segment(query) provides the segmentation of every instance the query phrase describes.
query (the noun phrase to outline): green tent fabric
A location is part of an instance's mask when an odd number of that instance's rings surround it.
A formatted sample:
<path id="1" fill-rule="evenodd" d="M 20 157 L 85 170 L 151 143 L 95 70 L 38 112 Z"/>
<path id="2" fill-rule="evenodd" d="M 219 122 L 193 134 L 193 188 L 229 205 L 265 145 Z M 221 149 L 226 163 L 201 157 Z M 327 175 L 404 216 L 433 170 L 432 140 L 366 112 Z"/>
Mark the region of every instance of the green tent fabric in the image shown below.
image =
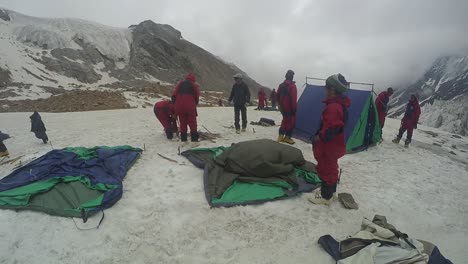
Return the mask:
<path id="1" fill-rule="evenodd" d="M 204 178 L 205 194 L 210 205 L 215 207 L 251 204 L 256 204 L 268 201 L 292 197 L 302 192 L 309 192 L 318 187 L 321 182 L 316 173 L 315 165 L 305 161 L 299 149 L 269 140 L 255 140 L 235 144 L 229 148 L 224 147 L 209 149 L 195 149 L 181 153 L 186 157 L 196 166 L 204 169 Z"/>
<path id="2" fill-rule="evenodd" d="M 40 210 L 53 215 L 70 216 L 76 217 L 81 216 L 81 211 L 90 208 L 98 207 L 102 202 L 105 192 L 117 188 L 117 185 L 98 184 L 92 185 L 88 177 L 82 176 L 68 176 L 64 177 L 56 177 L 26 185 L 6 191 L 0 192 L 0 207 L 12 209 L 23 209 Z"/>
<path id="3" fill-rule="evenodd" d="M 85 220 L 89 216 L 101 210 L 111 207 L 122 197 L 123 189 L 123 180 L 128 170 L 141 155 L 142 150 L 128 146 L 107 147 L 88 148 L 79 147 L 53 150 L 41 157 L 17 169 L 7 176 L 0 180 L 0 208 L 9 209 L 26 209 L 40 211 L 53 215 L 69 217 L 81 217 Z"/>
<path id="4" fill-rule="evenodd" d="M 364 107 L 365 111 L 362 111 L 358 120 L 350 137 L 348 138 L 346 147 L 348 153 L 356 152 L 356 150 L 360 150 L 360 148 L 367 139 L 373 144 L 379 142 L 381 138 L 382 132 L 379 122 L 377 110 L 375 103 L 372 96 L 369 96 L 366 103 Z M 369 122 L 375 124 L 371 132 L 370 131 L 371 135 L 367 135 L 369 132 L 368 126 Z M 369 137 L 369 139 L 366 138 Z"/>

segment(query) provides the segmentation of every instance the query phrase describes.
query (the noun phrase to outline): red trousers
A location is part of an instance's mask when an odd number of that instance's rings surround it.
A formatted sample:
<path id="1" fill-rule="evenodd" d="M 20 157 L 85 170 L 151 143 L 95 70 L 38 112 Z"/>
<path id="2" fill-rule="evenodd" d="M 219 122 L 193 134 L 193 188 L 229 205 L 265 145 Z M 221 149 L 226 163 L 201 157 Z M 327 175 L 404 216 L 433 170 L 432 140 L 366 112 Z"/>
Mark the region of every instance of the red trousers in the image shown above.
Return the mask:
<path id="1" fill-rule="evenodd" d="M 186 134 L 188 130 L 187 126 L 188 127 L 190 127 L 190 132 L 197 132 L 197 114 L 195 113 L 178 113 L 178 116 L 180 124 L 180 129 L 181 133 Z"/>
<path id="2" fill-rule="evenodd" d="M 386 115 L 386 113 L 384 112 L 378 112 L 379 121 L 380 123 L 380 127 L 383 128 L 385 123 Z"/>
<path id="3" fill-rule="evenodd" d="M 156 112 L 156 116 L 159 121 L 163 127 L 165 131 L 169 128 L 171 128 L 171 126 L 170 117 L 167 115 L 158 113 L 158 111 L 154 111 Z"/>
<path id="4" fill-rule="evenodd" d="M 320 179 L 325 182 L 329 185 L 333 185 L 337 183 L 339 174 L 338 159 L 326 156 L 327 155 L 323 155 L 319 157 L 316 157 L 317 163 L 317 172 Z"/>
<path id="5" fill-rule="evenodd" d="M 291 137 L 295 124 L 296 120 L 296 116 L 291 114 L 283 114 L 283 117 L 279 131 L 279 134 L 283 134 L 289 137 Z"/>

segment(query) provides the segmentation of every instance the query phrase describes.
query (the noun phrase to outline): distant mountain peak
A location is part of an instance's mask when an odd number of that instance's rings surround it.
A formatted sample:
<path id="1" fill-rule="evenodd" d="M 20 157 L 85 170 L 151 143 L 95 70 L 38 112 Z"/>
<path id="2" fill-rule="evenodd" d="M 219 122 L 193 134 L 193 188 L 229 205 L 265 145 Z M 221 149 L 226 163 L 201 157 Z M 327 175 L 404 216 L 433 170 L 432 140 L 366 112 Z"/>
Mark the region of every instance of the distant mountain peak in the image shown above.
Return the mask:
<path id="1" fill-rule="evenodd" d="M 0 8 L 0 84 L 19 94 L 15 89 L 23 89 L 22 94 L 42 94 L 48 88 L 66 89 L 79 87 L 88 88 L 108 87 L 113 88 L 141 88 L 156 82 L 174 84 L 189 72 L 195 73 L 202 89 L 206 90 L 226 92 L 232 87 L 232 76 L 240 70 L 236 66 L 225 62 L 207 51 L 183 39 L 180 31 L 169 25 L 147 20 L 127 28 L 117 28 L 79 19 L 67 18 L 41 18 L 24 15 L 16 12 Z M 261 86 L 246 75 L 246 81 L 253 91 Z"/>

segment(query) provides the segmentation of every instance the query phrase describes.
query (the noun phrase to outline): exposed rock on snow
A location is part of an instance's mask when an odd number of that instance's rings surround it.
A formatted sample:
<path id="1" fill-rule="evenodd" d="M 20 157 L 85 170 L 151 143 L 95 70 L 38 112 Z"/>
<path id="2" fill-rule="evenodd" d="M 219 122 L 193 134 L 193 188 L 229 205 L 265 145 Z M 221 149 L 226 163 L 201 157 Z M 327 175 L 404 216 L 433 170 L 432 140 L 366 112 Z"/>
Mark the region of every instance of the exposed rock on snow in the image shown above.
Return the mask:
<path id="1" fill-rule="evenodd" d="M 183 39 L 181 32 L 168 25 L 158 24 L 151 21 L 146 21 L 128 28 L 116 28 L 78 19 L 61 19 L 37 18 L 1 9 L 0 38 L 0 67 L 9 69 L 11 76 L 9 81 L 28 85 L 56 87 L 61 86 L 65 87 L 81 85 L 87 88 L 101 87 L 132 88 L 141 88 L 157 82 L 174 85 L 188 73 L 195 73 L 202 89 L 227 92 L 233 84 L 232 76 L 240 70 L 233 65 L 226 63 L 208 52 Z M 255 92 L 259 85 L 244 73 L 246 81 Z M 0 85 L 8 80 L 0 73 Z"/>
<path id="2" fill-rule="evenodd" d="M 468 99 L 468 60 L 468 56 L 448 56 L 437 59 L 431 67 L 420 80 L 406 89 L 398 91 L 397 92 L 391 102 L 392 107 L 390 111 L 390 116 L 395 117 L 401 116 L 405 110 L 405 106 L 411 94 L 418 94 L 422 107 L 423 105 L 421 120 L 422 123 L 427 125 L 441 128 L 454 133 L 459 133 L 464 135 L 468 134 L 467 124 L 466 126 Z"/>

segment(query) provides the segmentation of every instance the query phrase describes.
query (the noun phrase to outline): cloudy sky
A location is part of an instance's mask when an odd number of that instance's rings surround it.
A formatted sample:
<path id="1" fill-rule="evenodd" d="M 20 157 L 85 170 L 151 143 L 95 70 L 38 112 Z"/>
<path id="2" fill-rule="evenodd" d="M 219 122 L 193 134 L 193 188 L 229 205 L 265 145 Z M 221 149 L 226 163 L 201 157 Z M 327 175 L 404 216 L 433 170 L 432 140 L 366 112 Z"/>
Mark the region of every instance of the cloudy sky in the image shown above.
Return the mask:
<path id="1" fill-rule="evenodd" d="M 419 77 L 435 58 L 448 54 L 468 54 L 468 0 L 291 0 L 166 0 L 0 0 L 0 6 L 33 16 L 50 17 L 77 17 L 119 27 L 125 27 L 149 19 L 159 23 L 169 24 L 180 30 L 185 38 L 221 57 L 236 64 L 261 83 L 272 86 L 277 85 L 282 79 L 286 70 L 290 68 L 296 71 L 297 82 L 302 84 L 305 76 L 325 77 L 331 73 L 342 72 L 350 81 L 373 82 L 379 87 L 404 85 Z"/>

